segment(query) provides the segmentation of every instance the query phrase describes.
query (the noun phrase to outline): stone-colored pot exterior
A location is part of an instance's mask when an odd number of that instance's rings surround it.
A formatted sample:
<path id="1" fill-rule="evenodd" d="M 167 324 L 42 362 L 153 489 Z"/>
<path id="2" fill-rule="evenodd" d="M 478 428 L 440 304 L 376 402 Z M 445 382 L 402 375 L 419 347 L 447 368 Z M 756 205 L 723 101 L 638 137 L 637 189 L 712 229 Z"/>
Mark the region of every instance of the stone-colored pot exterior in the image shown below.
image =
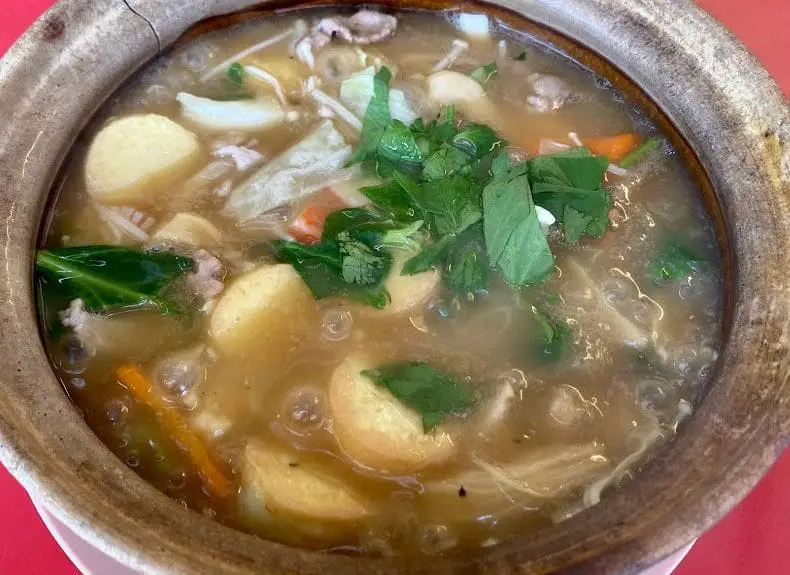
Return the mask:
<path id="1" fill-rule="evenodd" d="M 300 574 L 449 573 L 636 573 L 701 533 L 739 501 L 773 463 L 790 432 L 788 333 L 790 310 L 790 111 L 776 86 L 755 59 L 722 28 L 687 0 L 499 0 L 493 3 L 525 15 L 591 48 L 631 78 L 663 109 L 692 146 L 711 177 L 726 224 L 721 230 L 731 250 L 729 337 L 716 378 L 677 440 L 650 462 L 636 480 L 573 519 L 521 540 L 463 558 L 403 562 L 320 554 L 268 542 L 225 528 L 181 507 L 142 481 L 95 438 L 67 399 L 48 366 L 35 323 L 32 287 L 32 255 L 49 191 L 71 143 L 103 100 L 127 77 L 199 20 L 262 3 L 250 0 L 63 0 L 30 28 L 0 64 L 0 258 L 0 459 L 28 490 L 38 493 L 58 518 L 110 555 L 146 573 L 296 573 Z M 443 0 L 424 0 L 422 6 L 443 7 Z"/>

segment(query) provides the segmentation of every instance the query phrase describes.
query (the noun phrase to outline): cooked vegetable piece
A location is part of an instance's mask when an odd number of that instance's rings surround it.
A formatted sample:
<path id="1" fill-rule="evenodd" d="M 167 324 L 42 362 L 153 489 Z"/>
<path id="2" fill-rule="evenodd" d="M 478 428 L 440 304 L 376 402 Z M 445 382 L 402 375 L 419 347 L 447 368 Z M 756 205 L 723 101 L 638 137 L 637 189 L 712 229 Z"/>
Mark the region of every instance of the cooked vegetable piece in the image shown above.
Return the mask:
<path id="1" fill-rule="evenodd" d="M 94 138 L 90 145 L 85 160 L 85 178 L 87 191 L 99 201 L 113 204 L 131 203 L 136 204 L 153 202 L 158 196 L 168 191 L 169 186 L 187 175 L 195 168 L 201 157 L 201 148 L 197 137 L 166 117 L 154 114 L 139 114 L 118 119 L 107 124 Z"/>
<path id="2" fill-rule="evenodd" d="M 334 372 L 330 380 L 328 397 L 333 432 L 344 454 L 360 466 L 395 473 L 413 472 L 432 464 L 439 464 L 452 456 L 456 448 L 451 435 L 440 426 L 426 434 L 422 418 L 419 413 L 399 400 L 386 388 L 375 383 L 373 379 L 363 374 L 364 370 L 374 368 L 374 363 L 363 355 L 354 354 L 346 358 Z M 460 409 L 468 404 L 459 401 L 452 404 Z"/>
<path id="3" fill-rule="evenodd" d="M 652 282 L 658 285 L 667 280 L 676 281 L 688 276 L 699 270 L 704 261 L 685 243 L 675 239 L 666 238 L 660 245 L 653 260 L 648 263 L 648 275 Z"/>
<path id="4" fill-rule="evenodd" d="M 222 101 L 205 98 L 184 92 L 180 92 L 177 96 L 177 100 L 182 105 L 182 116 L 202 129 L 213 131 L 239 130 L 246 131 L 261 131 L 282 124 L 286 118 L 285 112 L 275 100 L 261 98 L 253 100 L 240 100 Z"/>
<path id="5" fill-rule="evenodd" d="M 247 505 L 247 513 L 266 520 L 277 518 L 295 521 L 303 524 L 303 530 L 309 532 L 317 530 L 308 522 L 353 522 L 368 516 L 372 510 L 370 503 L 361 493 L 338 477 L 333 476 L 329 471 L 321 468 L 298 452 L 290 452 L 255 441 L 249 441 L 244 451 L 242 463 L 242 498 L 248 502 L 253 497 L 258 506 Z M 272 517 L 260 517 L 263 508 L 265 514 Z"/>
<path id="6" fill-rule="evenodd" d="M 587 137 L 583 138 L 584 145 L 594 154 L 598 156 L 605 156 L 612 163 L 619 163 L 639 146 L 639 135 L 632 133 L 623 133 L 612 136 L 600 137 Z"/>
<path id="7" fill-rule="evenodd" d="M 238 62 L 235 62 L 228 68 L 227 77 L 231 83 L 238 85 L 243 85 L 245 77 L 244 67 Z"/>
<path id="8" fill-rule="evenodd" d="M 637 164 L 646 156 L 661 144 L 661 138 L 657 137 L 650 138 L 629 154 L 619 162 L 621 168 L 629 169 Z"/>
<path id="9" fill-rule="evenodd" d="M 157 308 L 164 314 L 184 311 L 184 303 L 167 290 L 194 266 L 191 259 L 169 252 L 141 251 L 115 246 L 83 246 L 39 251 L 36 257 L 36 273 L 45 291 L 53 290 L 67 300 L 81 299 L 89 311 L 105 313 L 131 307 L 150 306 Z"/>
<path id="10" fill-rule="evenodd" d="M 129 364 L 125 364 L 118 367 L 116 371 L 120 383 L 130 391 L 140 401 L 152 411 L 164 429 L 175 441 L 178 446 L 185 451 L 190 461 L 196 468 L 207 487 L 214 496 L 224 498 L 231 494 L 231 482 L 227 475 L 222 471 L 202 441 L 194 434 L 186 421 L 175 407 L 167 405 L 163 399 L 154 391 L 152 382 L 141 372 L 139 367 Z"/>
<path id="11" fill-rule="evenodd" d="M 389 295 L 389 304 L 378 312 L 387 315 L 407 313 L 417 309 L 438 291 L 441 278 L 440 274 L 437 270 L 429 268 L 422 272 L 410 275 L 404 275 L 403 268 L 405 263 L 412 256 L 413 251 L 396 250 L 393 254 L 393 261 L 391 270 L 383 285 L 383 287 Z"/>
<path id="12" fill-rule="evenodd" d="M 290 265 L 265 265 L 248 272 L 234 280 L 223 293 L 210 319 L 209 335 L 214 345 L 223 353 L 237 357 L 255 358 L 256 362 L 264 364 L 275 373 L 278 366 L 282 366 L 295 346 L 312 332 L 316 312 L 315 303 L 307 287 Z"/>
<path id="13" fill-rule="evenodd" d="M 332 178 L 339 175 L 339 171 L 350 156 L 352 150 L 331 120 L 325 120 L 303 139 L 274 159 L 268 162 L 246 180 L 232 190 L 221 213 L 240 222 L 248 222 L 275 208 L 309 195 L 331 183 Z"/>
<path id="14" fill-rule="evenodd" d="M 363 127 L 360 141 L 349 162 L 351 164 L 370 158 L 374 153 L 391 121 L 391 114 L 389 108 L 389 85 L 392 76 L 388 68 L 382 67 L 373 78 L 373 94 L 367 107 L 363 121 Z"/>
<path id="15" fill-rule="evenodd" d="M 343 199 L 333 192 L 332 188 L 328 187 L 318 192 L 310 198 L 309 202 L 288 227 L 288 234 L 297 241 L 304 244 L 314 244 L 320 242 L 327 216 L 331 213 L 347 206 Z"/>
<path id="16" fill-rule="evenodd" d="M 599 237 L 605 233 L 609 220 L 610 199 L 608 193 L 601 188 L 601 182 L 608 165 L 606 158 L 594 156 L 585 148 L 576 148 L 571 150 L 534 157 L 528 163 L 530 181 L 534 203 L 548 210 L 563 225 L 566 242 L 571 243 L 576 242 L 584 235 Z"/>
<path id="17" fill-rule="evenodd" d="M 570 327 L 564 322 L 557 320 L 535 306 L 531 307 L 538 335 L 538 355 L 549 361 L 558 361 L 566 351 L 572 340 L 572 333 Z"/>
<path id="18" fill-rule="evenodd" d="M 371 66 L 357 73 L 342 82 L 339 97 L 340 102 L 360 118 L 364 118 L 374 95 L 374 88 L 376 84 L 375 75 L 375 68 Z M 391 118 L 409 125 L 417 119 L 417 115 L 409 104 L 403 91 L 396 89 L 390 89 L 387 98 L 388 107 L 390 111 Z"/>
<path id="19" fill-rule="evenodd" d="M 469 76 L 481 85 L 485 86 L 488 81 L 498 73 L 498 68 L 495 62 L 490 63 L 479 67 L 469 73 Z"/>
<path id="20" fill-rule="evenodd" d="M 484 97 L 485 93 L 480 83 L 471 77 L 455 71 L 444 70 L 430 75 L 427 79 L 429 97 L 434 101 L 443 105 L 448 105 L 472 102 L 480 99 Z"/>
<path id="21" fill-rule="evenodd" d="M 532 199 L 528 176 L 528 167 L 525 162 L 510 168 L 508 158 L 504 153 L 495 158 L 492 168 L 493 179 L 486 187 L 483 193 L 485 240 L 490 261 L 499 268 L 506 282 L 515 286 L 536 283 L 546 278 L 553 270 L 554 259 L 540 224 Z"/>
<path id="22" fill-rule="evenodd" d="M 370 378 L 378 384 L 387 388 L 395 397 L 421 415 L 424 430 L 428 432 L 450 415 L 468 410 L 474 405 L 475 401 L 469 386 L 450 375 L 435 369 L 423 362 L 399 362 L 381 366 L 374 369 L 364 369 L 361 374 Z"/>
<path id="23" fill-rule="evenodd" d="M 209 247 L 217 244 L 221 238 L 219 230 L 210 222 L 204 218 L 195 214 L 185 212 L 176 214 L 173 218 L 156 231 L 150 239 L 155 243 L 164 243 L 185 245 L 197 247 Z"/>
<path id="24" fill-rule="evenodd" d="M 491 276 L 488 256 L 486 251 L 483 226 L 479 223 L 465 231 L 459 239 L 453 244 L 448 257 L 444 273 L 447 285 L 456 293 L 472 293 L 487 289 L 489 285 Z"/>

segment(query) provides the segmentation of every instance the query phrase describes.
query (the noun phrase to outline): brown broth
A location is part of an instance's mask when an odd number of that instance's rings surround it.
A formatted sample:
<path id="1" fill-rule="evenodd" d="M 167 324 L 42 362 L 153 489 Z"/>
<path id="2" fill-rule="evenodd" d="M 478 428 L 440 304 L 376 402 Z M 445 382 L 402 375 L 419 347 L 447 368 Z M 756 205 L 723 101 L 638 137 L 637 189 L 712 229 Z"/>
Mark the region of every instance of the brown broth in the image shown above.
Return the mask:
<path id="1" fill-rule="evenodd" d="M 720 345 L 721 271 L 712 227 L 685 166 L 666 141 L 662 149 L 622 176 L 606 175 L 621 221 L 601 239 L 588 239 L 570 246 L 550 236 L 558 271 L 544 284 L 514 290 L 497 279 L 486 292 L 460 297 L 442 291 L 413 313 L 386 317 L 335 298 L 317 302 L 319 322 L 277 372 L 261 368 L 260 357 L 225 357 L 212 348 L 207 331 L 209 314 L 200 314 L 190 326 L 145 310 L 122 314 L 130 337 L 87 357 L 71 335 L 46 340 L 58 377 L 92 429 L 132 469 L 174 499 L 223 523 L 286 542 L 339 551 L 396 554 L 434 553 L 491 545 L 562 519 L 595 502 L 594 483 L 626 461 L 608 487 L 630 478 L 644 462 L 643 451 L 671 439 L 709 376 Z M 173 409 L 180 409 L 191 422 L 208 410 L 232 421 L 229 432 L 205 440 L 232 471 L 239 486 L 244 446 L 250 437 L 290 451 L 295 461 L 316 466 L 363 493 L 374 512 L 352 525 L 334 525 L 316 534 L 307 521 L 255 522 L 243 513 L 244 493 L 221 500 L 211 496 L 177 445 L 162 432 L 151 412 L 119 384 L 114 369 L 120 361 L 138 362 L 155 378 L 159 361 L 200 345 L 200 383 L 187 407 L 172 395 Z M 471 381 L 479 404 L 471 414 L 447 423 L 458 449 L 446 462 L 405 474 L 390 474 L 351 463 L 335 439 L 326 401 L 328 380 L 336 366 L 357 350 L 381 360 L 423 360 Z M 508 45 L 488 94 L 503 122 L 493 125 L 513 146 L 530 149 L 542 138 L 565 140 L 571 131 L 583 138 L 633 131 L 643 138 L 660 134 L 656 127 L 603 79 L 546 46 L 495 28 L 486 40 L 474 40 L 451 68 L 465 73 L 498 57 L 500 39 Z M 248 46 L 290 27 L 298 15 L 254 20 L 200 37 L 156 61 L 112 100 L 82 139 L 87 142 L 110 118 L 141 112 L 159 113 L 181 122 L 176 91 L 202 91 L 198 74 Z M 218 212 L 224 200 L 214 192 L 227 179 L 234 186 L 246 177 L 232 168 L 224 176 L 198 186 L 193 178 L 181 182 L 154 204 L 130 206 L 156 220 L 153 230 L 183 210 L 200 214 L 223 233 L 219 255 L 227 267 L 226 285 L 249 266 L 267 261 L 255 247 L 274 236 L 268 229 L 242 229 Z M 435 16 L 401 13 L 398 33 L 390 40 L 364 47 L 370 61 L 379 58 L 397 71 L 392 86 L 419 95 L 423 79 L 460 34 L 449 20 Z M 78 143 L 53 212 L 44 247 L 106 243 L 141 244 L 112 234 L 95 212 L 82 175 L 84 156 Z M 707 263 L 691 277 L 656 285 L 647 279 L 645 269 L 666 237 L 682 236 Z M 558 474 L 543 470 L 550 495 L 515 479 L 502 467 L 525 458 L 562 454 L 569 446 L 584 446 L 588 466 L 575 473 L 569 463 Z M 533 305 L 547 308 L 572 328 L 572 351 L 558 362 L 547 362 L 534 352 Z M 525 76 L 533 72 L 557 76 L 573 89 L 574 98 L 560 110 L 542 114 L 529 110 L 523 99 Z M 245 136 L 268 161 L 298 140 L 316 120 L 315 107 L 304 103 L 302 119 L 273 130 Z M 294 420 L 294 393 L 314 394 L 323 412 L 318 422 Z M 266 49 L 244 63 L 290 57 L 287 41 Z M 212 143 L 229 136 L 204 132 L 185 123 L 201 139 L 206 167 Z M 510 406 L 499 418 L 492 415 L 493 403 L 505 389 L 511 389 Z M 347 335 L 340 339 L 325 322 L 352 319 Z M 467 484 L 452 477 L 473 471 L 482 477 Z M 634 333 L 646 335 L 645 346 L 627 345 Z M 563 490 L 564 472 L 583 476 Z M 339 84 L 325 82 L 322 89 L 337 98 Z M 336 122 L 349 140 L 355 140 L 354 131 Z M 443 480 L 451 487 L 436 491 Z"/>

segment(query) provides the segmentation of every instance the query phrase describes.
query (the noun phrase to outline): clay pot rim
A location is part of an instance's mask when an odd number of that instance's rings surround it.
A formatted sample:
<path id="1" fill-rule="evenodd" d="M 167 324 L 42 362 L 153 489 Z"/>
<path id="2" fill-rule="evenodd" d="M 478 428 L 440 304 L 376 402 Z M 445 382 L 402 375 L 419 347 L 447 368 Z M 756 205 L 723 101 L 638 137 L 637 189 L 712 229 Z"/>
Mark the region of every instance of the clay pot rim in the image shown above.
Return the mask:
<path id="1" fill-rule="evenodd" d="M 587 573 L 631 573 L 650 565 L 702 532 L 741 499 L 770 466 L 787 439 L 790 416 L 784 384 L 790 373 L 786 330 L 790 322 L 790 254 L 790 151 L 790 110 L 776 85 L 753 57 L 720 26 L 689 1 L 657 2 L 650 0 L 575 0 L 569 12 L 567 0 L 500 0 L 495 4 L 522 13 L 598 52 L 636 82 L 658 103 L 693 147 L 712 179 L 725 217 L 734 264 L 731 333 L 719 365 L 719 374 L 679 439 L 656 457 L 637 479 L 570 521 L 466 559 L 432 559 L 421 564 L 319 554 L 264 541 L 229 529 L 183 509 L 137 477 L 92 435 L 62 392 L 44 356 L 34 319 L 31 258 L 50 186 L 72 142 L 99 104 L 142 63 L 173 42 L 194 22 L 255 4 L 254 0 L 95 0 L 62 0 L 34 24 L 1 61 L 0 72 L 0 186 L 0 221 L 4 221 L 0 321 L 3 335 L 0 359 L 0 460 L 28 490 L 38 495 L 57 518 L 112 557 L 144 572 L 232 572 L 357 573 L 509 571 L 546 572 L 562 569 Z M 441 8 L 442 2 L 430 0 L 421 5 Z"/>

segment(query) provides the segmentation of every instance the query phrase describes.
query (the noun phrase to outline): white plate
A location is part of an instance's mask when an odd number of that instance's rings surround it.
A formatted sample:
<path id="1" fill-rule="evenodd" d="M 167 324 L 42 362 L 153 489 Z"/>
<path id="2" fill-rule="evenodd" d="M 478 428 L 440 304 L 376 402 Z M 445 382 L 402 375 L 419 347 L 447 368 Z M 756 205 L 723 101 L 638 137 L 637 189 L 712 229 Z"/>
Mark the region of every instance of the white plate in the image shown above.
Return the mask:
<path id="1" fill-rule="evenodd" d="M 65 553 L 83 575 L 105 575 L 111 573 L 115 575 L 140 575 L 138 573 L 112 559 L 93 547 L 83 540 L 47 511 L 44 505 L 35 498 L 31 497 L 33 504 L 50 532 Z M 642 575 L 671 575 L 692 547 L 694 541 L 677 552 L 645 571 Z"/>

